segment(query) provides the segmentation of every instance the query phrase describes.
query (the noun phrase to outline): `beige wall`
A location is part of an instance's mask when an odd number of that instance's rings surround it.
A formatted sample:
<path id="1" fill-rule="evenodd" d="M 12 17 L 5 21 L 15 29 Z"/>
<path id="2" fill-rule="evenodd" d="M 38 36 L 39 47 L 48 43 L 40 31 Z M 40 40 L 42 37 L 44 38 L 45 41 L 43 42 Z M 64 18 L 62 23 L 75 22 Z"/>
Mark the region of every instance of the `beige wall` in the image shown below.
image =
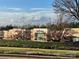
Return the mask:
<path id="1" fill-rule="evenodd" d="M 79 37 L 79 28 L 71 28 L 72 36 Z"/>
<path id="2" fill-rule="evenodd" d="M 26 30 L 24 29 L 17 29 L 16 28 L 6 31 L 4 31 L 4 39 L 10 39 L 8 40 L 16 39 L 17 36 L 18 38 L 19 34 L 20 36 L 22 32 Z"/>
<path id="3" fill-rule="evenodd" d="M 47 39 L 48 39 L 46 34 L 48 34 L 48 29 L 46 28 L 35 28 L 31 30 L 31 40 L 33 41 L 37 41 L 35 40 L 36 36 L 35 38 L 35 33 L 37 33 L 39 31 L 43 31 L 45 34 L 45 41 L 47 41 Z"/>
<path id="4" fill-rule="evenodd" d="M 2 39 L 6 39 L 10 40 L 14 39 L 19 36 L 20 36 L 22 32 L 27 31 L 24 29 L 15 28 L 7 31 L 3 31 L 4 35 L 3 34 L 4 38 Z M 31 36 L 31 40 L 34 41 L 35 41 L 35 33 L 39 31 L 43 31 L 45 34 L 45 41 L 47 41 L 48 37 L 47 38 L 48 30 L 47 28 L 35 28 L 30 31 L 32 32 L 28 32 L 32 34 L 31 35 L 29 34 L 28 36 Z M 73 35 L 71 36 L 74 36 L 79 37 L 79 28 L 70 28 L 72 29 L 68 31 Z M 28 35 L 26 34 L 25 34 L 26 36 Z"/>

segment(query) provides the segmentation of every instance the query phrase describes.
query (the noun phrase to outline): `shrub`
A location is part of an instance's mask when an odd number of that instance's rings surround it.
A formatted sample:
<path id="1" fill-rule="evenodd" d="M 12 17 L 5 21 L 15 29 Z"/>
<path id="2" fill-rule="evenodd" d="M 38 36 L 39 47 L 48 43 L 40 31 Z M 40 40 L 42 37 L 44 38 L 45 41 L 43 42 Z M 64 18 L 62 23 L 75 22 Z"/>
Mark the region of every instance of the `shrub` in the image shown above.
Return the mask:
<path id="1" fill-rule="evenodd" d="M 72 48 L 69 48 L 73 46 L 66 43 L 56 42 L 37 42 L 33 41 L 21 40 L 0 40 L 0 46 L 3 47 L 17 47 L 30 48 L 36 48 L 49 49 L 70 49 Z"/>

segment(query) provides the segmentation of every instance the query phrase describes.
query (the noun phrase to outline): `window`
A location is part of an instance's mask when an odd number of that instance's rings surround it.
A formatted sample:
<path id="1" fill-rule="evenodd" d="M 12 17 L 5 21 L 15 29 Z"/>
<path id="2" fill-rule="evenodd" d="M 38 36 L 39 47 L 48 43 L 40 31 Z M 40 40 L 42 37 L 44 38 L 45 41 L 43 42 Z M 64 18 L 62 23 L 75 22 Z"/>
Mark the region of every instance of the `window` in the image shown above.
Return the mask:
<path id="1" fill-rule="evenodd" d="M 35 33 L 36 40 L 40 41 L 44 41 L 45 35 L 46 34 L 42 31 L 37 31 L 39 32 Z"/>

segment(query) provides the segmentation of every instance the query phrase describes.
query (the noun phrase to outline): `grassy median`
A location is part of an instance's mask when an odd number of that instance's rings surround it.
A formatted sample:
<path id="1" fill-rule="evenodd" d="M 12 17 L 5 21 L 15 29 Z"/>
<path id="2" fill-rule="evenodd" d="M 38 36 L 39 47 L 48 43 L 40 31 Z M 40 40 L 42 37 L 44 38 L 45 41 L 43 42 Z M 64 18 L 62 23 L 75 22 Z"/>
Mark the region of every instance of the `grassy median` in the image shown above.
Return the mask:
<path id="1" fill-rule="evenodd" d="M 35 54 L 49 54 L 53 55 L 54 54 L 67 55 L 78 55 L 79 57 L 79 51 L 66 50 L 57 50 L 45 49 L 32 48 L 22 48 L 10 47 L 0 47 L 0 53 L 3 54 L 28 54 L 26 53 Z"/>

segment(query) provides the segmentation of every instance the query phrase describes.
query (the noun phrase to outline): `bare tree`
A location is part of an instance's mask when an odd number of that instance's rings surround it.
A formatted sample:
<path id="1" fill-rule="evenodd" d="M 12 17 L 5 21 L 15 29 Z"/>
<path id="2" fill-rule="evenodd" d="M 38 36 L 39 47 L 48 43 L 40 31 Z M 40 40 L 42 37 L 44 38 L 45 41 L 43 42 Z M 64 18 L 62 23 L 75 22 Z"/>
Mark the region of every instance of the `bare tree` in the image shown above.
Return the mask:
<path id="1" fill-rule="evenodd" d="M 63 42 L 64 41 L 64 37 L 66 30 L 66 29 L 68 26 L 67 22 L 63 21 L 64 19 L 64 13 L 62 11 L 60 14 L 59 12 L 58 19 L 56 27 L 57 26 L 56 32 L 57 31 L 59 32 L 55 35 L 57 36 L 59 40 Z"/>
<path id="2" fill-rule="evenodd" d="M 49 37 L 53 38 L 51 40 L 64 42 L 65 41 L 64 37 L 65 37 L 67 33 L 67 29 L 65 29 L 69 27 L 69 26 L 67 22 L 65 21 L 64 20 L 64 13 L 62 12 L 58 14 L 58 17 L 57 24 L 56 24 L 53 26 L 50 25 L 49 29 L 50 28 L 49 34 L 51 34 L 51 36 Z"/>
<path id="3" fill-rule="evenodd" d="M 60 11 L 67 13 L 69 13 L 69 15 L 74 16 L 78 21 L 79 19 L 79 0 L 55 0 L 54 4 L 53 2 L 53 8 L 54 6 L 57 13 L 57 11 L 62 12 Z"/>

